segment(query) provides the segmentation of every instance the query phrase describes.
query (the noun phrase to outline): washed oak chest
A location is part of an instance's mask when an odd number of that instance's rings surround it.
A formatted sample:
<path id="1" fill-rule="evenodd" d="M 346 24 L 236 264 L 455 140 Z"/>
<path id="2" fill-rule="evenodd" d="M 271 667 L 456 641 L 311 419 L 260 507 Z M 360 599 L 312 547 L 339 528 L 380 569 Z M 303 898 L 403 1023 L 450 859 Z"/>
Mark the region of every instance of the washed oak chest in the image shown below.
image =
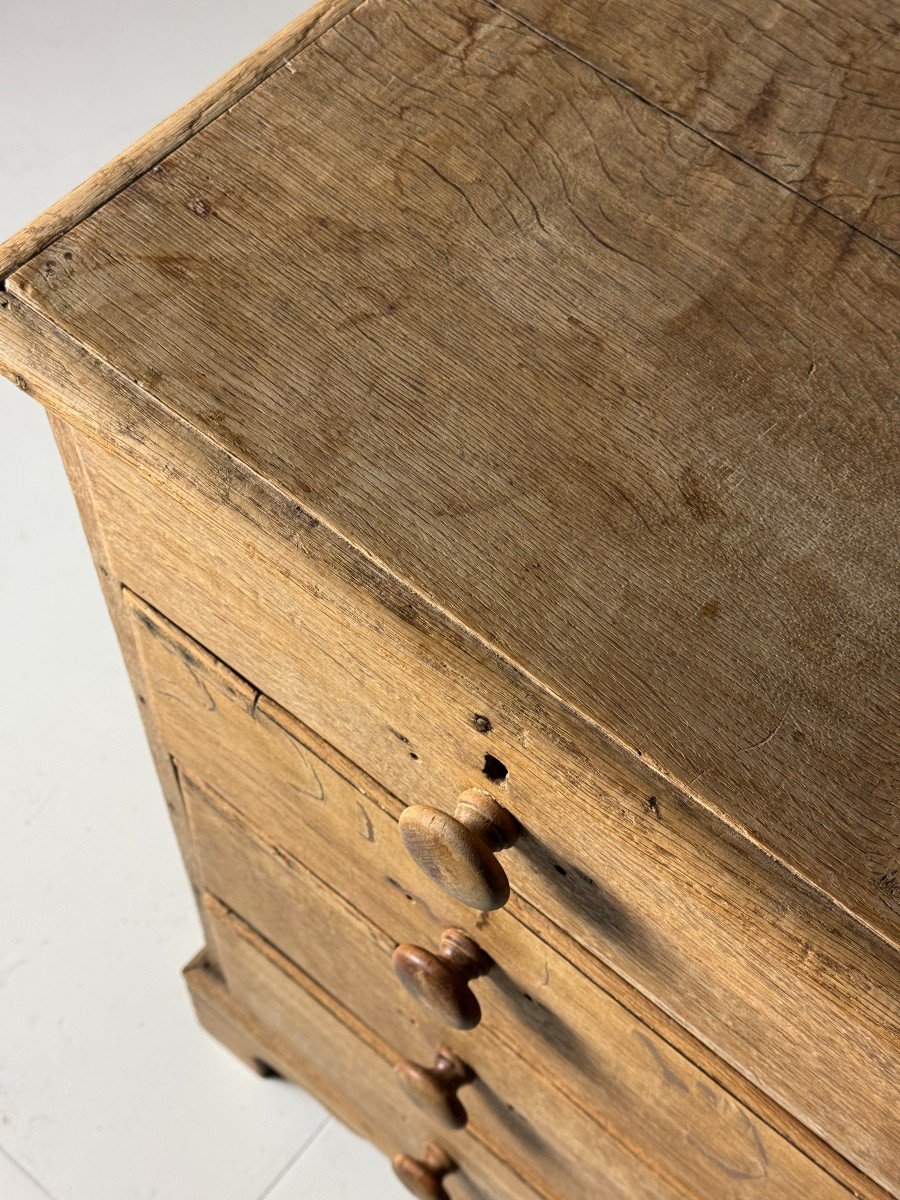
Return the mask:
<path id="1" fill-rule="evenodd" d="M 206 947 L 185 973 L 200 1021 L 255 1068 L 295 1078 L 386 1152 L 414 1196 L 496 1200 L 882 1198 L 900 1193 L 900 809 L 897 798 L 898 429 L 896 396 L 897 24 L 889 2 L 592 3 L 588 0 L 334 0 L 317 6 L 0 250 L 0 367 L 49 409 L 132 677 L 206 931 Z"/>

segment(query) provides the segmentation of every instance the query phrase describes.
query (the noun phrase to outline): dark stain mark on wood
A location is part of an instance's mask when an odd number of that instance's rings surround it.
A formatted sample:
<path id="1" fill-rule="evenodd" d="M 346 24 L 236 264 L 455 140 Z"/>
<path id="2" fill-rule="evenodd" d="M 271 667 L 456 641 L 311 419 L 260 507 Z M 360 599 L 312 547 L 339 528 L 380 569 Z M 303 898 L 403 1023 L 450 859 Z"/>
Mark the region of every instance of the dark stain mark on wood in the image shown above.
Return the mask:
<path id="1" fill-rule="evenodd" d="M 679 489 L 682 500 L 693 518 L 699 522 L 706 522 L 717 512 L 718 507 L 712 493 L 692 467 L 686 466 L 682 471 Z"/>
<path id="2" fill-rule="evenodd" d="M 644 1045 L 659 1070 L 661 1078 L 666 1085 L 672 1087 L 681 1092 L 688 1093 L 689 1088 L 679 1075 L 674 1071 L 664 1057 L 655 1043 L 650 1037 L 639 1030 L 635 1030 L 634 1036 Z"/>
<path id="3" fill-rule="evenodd" d="M 364 807 L 360 802 L 356 802 L 361 818 L 361 823 L 362 835 L 364 839 L 371 843 L 375 841 L 373 824 Z"/>

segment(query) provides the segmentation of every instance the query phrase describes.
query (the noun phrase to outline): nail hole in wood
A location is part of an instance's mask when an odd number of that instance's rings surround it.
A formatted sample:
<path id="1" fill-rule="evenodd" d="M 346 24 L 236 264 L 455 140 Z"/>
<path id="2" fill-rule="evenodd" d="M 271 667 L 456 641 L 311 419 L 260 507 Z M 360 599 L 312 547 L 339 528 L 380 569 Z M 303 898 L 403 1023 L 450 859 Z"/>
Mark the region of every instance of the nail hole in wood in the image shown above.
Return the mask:
<path id="1" fill-rule="evenodd" d="M 483 772 L 488 779 L 495 783 L 501 783 L 507 778 L 508 772 L 508 768 L 497 758 L 490 754 L 486 754 L 484 759 Z"/>

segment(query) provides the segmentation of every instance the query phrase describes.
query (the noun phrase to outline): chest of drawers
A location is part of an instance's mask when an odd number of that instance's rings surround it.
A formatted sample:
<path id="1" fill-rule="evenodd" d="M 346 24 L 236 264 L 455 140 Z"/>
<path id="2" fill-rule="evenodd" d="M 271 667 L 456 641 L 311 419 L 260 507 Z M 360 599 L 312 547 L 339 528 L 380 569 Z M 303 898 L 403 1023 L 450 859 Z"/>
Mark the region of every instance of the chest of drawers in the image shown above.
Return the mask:
<path id="1" fill-rule="evenodd" d="M 891 310 L 897 224 L 888 152 L 892 33 L 887 4 L 837 13 L 757 2 L 722 11 L 522 0 L 508 9 L 472 0 L 347 0 L 318 6 L 0 250 L 0 367 L 49 409 L 142 709 L 206 931 L 207 947 L 186 973 L 200 1021 L 253 1065 L 295 1077 L 391 1155 L 409 1190 L 422 1197 L 884 1198 L 899 1191 L 900 1009 L 898 959 L 900 820 L 896 790 L 897 426 Z"/>

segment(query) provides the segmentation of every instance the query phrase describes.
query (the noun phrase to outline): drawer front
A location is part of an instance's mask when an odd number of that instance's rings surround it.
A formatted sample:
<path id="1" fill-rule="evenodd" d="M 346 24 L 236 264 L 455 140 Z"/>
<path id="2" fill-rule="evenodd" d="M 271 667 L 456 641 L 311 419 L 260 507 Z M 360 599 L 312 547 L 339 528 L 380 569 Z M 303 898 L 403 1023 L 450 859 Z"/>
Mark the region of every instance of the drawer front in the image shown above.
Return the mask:
<path id="1" fill-rule="evenodd" d="M 893 1189 L 900 1189 L 896 1147 L 900 1012 L 898 956 L 858 923 L 555 701 L 345 548 L 327 531 L 269 503 L 243 478 L 185 482 L 176 468 L 153 486 L 105 452 L 88 445 L 84 457 L 116 575 L 358 763 L 406 804 L 425 801 L 451 810 L 459 793 L 486 780 L 481 770 L 489 753 L 509 768 L 502 795 L 525 832 L 504 858 L 515 891 L 645 994 L 864 1171 Z"/>
<path id="2" fill-rule="evenodd" d="M 424 1057 L 444 1040 L 481 1070 L 507 1069 L 503 1048 L 535 1065 L 614 1138 L 648 1156 L 679 1186 L 709 1197 L 844 1196 L 845 1190 L 533 933 L 518 917 L 516 899 L 503 911 L 477 916 L 444 896 L 416 871 L 400 845 L 395 819 L 402 806 L 382 790 L 168 623 L 135 601 L 140 642 L 158 721 L 179 767 L 204 883 L 305 970 L 356 1009 L 361 1018 L 390 1029 L 394 1042 L 410 1056 Z M 404 992 L 390 971 L 390 954 L 398 941 L 415 941 L 435 949 L 446 924 L 466 928 L 496 963 L 493 971 L 475 984 L 484 1019 L 473 1033 L 455 1034 L 434 1023 Z M 530 1092 L 513 1079 L 507 1095 Z M 571 1151 L 576 1162 L 583 1157 L 576 1142 Z M 310 745 L 332 758 L 330 766 Z M 205 781 L 198 789 L 191 773 Z"/>
<path id="3" fill-rule="evenodd" d="M 216 1036 L 233 1045 L 236 1033 L 222 1028 L 224 1022 L 237 1027 L 237 1037 L 251 1037 L 254 1051 L 280 1073 L 312 1092 L 346 1123 L 389 1155 L 406 1154 L 420 1158 L 427 1143 L 434 1142 L 447 1152 L 459 1168 L 443 1180 L 451 1200 L 563 1200 L 550 1193 L 536 1193 L 519 1175 L 497 1158 L 484 1144 L 467 1133 L 448 1133 L 431 1125 L 397 1090 L 391 1069 L 396 1056 L 389 1047 L 357 1023 L 348 1023 L 342 1010 L 318 989 L 310 986 L 292 964 L 260 940 L 239 918 L 209 897 L 205 903 L 207 923 L 227 969 L 227 990 L 212 977 L 194 967 L 185 972 L 200 1019 Z"/>
<path id="4" fill-rule="evenodd" d="M 494 1089 L 507 1081 L 486 1078 L 476 1080 L 465 1088 L 465 1100 L 471 1112 L 462 1140 L 469 1138 L 483 1146 L 499 1147 L 504 1160 L 511 1165 L 542 1194 L 561 1198 L 601 1194 L 608 1200 L 682 1200 L 684 1194 L 661 1180 L 652 1170 L 622 1149 L 601 1159 L 601 1145 L 607 1139 L 603 1131 L 559 1101 L 536 1073 L 513 1070 L 529 1093 L 516 1093 L 514 1105 Z M 258 952 L 250 957 L 245 948 L 259 949 L 264 945 L 249 926 L 213 899 L 207 901 L 213 914 L 228 913 L 229 918 L 214 924 L 222 970 L 229 989 L 259 1020 L 275 1028 L 291 1043 L 307 1043 L 310 1033 L 305 1024 L 306 1006 L 298 1003 L 298 993 L 314 985 L 290 961 L 269 947 L 265 954 L 297 988 L 289 990 L 260 964 Z M 339 996 L 332 1004 L 363 1040 L 376 1049 L 392 1068 L 405 1053 L 391 1040 L 392 1029 L 375 1029 L 356 1020 L 352 1010 L 345 1008 Z M 412 1110 L 427 1122 L 427 1118 L 405 1097 L 395 1078 L 382 1070 L 365 1086 L 376 1093 L 372 1101 L 397 1110 Z M 461 1134 L 434 1119 L 427 1127 L 434 1141 L 440 1141 L 453 1156 Z M 343 1084 L 351 1090 L 369 1061 L 356 1061 L 343 1075 Z M 576 1146 L 575 1162 L 563 1163 L 555 1147 L 561 1142 Z M 325 1056 L 318 1067 L 323 1076 L 330 1070 Z M 536 1172 L 535 1164 L 543 1158 L 544 1167 Z M 552 1163 L 552 1180 L 547 1168 Z"/>
<path id="5" fill-rule="evenodd" d="M 601 1179 L 607 1196 L 700 1196 L 715 1200 L 743 1197 L 846 1200 L 848 1193 L 770 1129 L 751 1119 L 726 1094 L 715 1095 L 698 1071 L 606 997 L 596 997 L 591 1041 L 519 985 L 499 960 L 494 987 L 484 986 L 486 1018 L 472 1033 L 455 1033 L 433 1019 L 399 986 L 390 966 L 398 936 L 373 924 L 294 860 L 276 856 L 244 826 L 235 811 L 184 775 L 187 806 L 198 835 L 204 881 L 302 969 L 411 1061 L 430 1066 L 437 1049 L 447 1047 L 475 1072 L 475 1080 L 459 1091 L 471 1126 L 546 1185 L 565 1196 L 589 1194 Z M 569 1088 L 571 1060 L 589 1061 L 594 1078 L 591 1109 L 576 1101 L 573 1090 L 584 1100 L 584 1087 Z M 546 978 L 528 983 L 536 992 L 555 993 L 561 976 L 565 987 L 565 964 L 551 954 L 545 957 Z M 513 971 L 526 974 L 535 963 L 508 958 Z"/>

